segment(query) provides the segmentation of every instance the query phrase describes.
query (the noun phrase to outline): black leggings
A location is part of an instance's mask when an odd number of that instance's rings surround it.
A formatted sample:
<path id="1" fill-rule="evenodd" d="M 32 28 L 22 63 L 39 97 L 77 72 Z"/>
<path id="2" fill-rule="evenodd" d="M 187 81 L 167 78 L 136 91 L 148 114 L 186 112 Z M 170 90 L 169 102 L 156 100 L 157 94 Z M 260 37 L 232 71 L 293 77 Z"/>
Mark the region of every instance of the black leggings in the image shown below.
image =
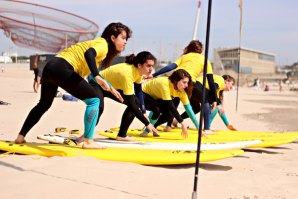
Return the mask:
<path id="1" fill-rule="evenodd" d="M 21 135 L 25 136 L 32 127 L 39 121 L 42 116 L 51 106 L 56 95 L 58 87 L 62 88 L 69 93 L 79 99 L 82 100 L 90 98 L 100 98 L 100 93 L 96 92 L 88 82 L 76 73 L 71 65 L 66 61 L 64 59 L 55 57 L 48 62 L 44 68 L 42 76 L 41 93 L 40 99 L 37 105 L 31 110 L 24 123 L 20 132 Z"/>
<path id="2" fill-rule="evenodd" d="M 201 108 L 201 102 L 202 98 L 203 88 L 202 84 L 197 81 L 197 82 L 192 85 L 194 85 L 191 98 L 189 99 L 190 101 L 190 105 L 191 105 L 194 112 L 194 114 L 196 114 L 200 112 Z M 185 119 L 189 117 L 187 113 L 185 112 L 181 114 L 181 116 L 184 120 Z M 206 95 L 205 99 L 207 99 L 208 95 L 208 91 L 206 88 Z"/>
<path id="3" fill-rule="evenodd" d="M 158 118 L 157 122 L 154 125 L 154 127 L 156 127 L 168 121 L 173 119 L 174 117 L 179 118 L 178 120 L 182 121 L 182 119 L 178 113 L 172 110 L 176 109 L 175 105 L 175 98 L 177 102 L 177 100 L 175 97 L 174 100 L 169 101 L 167 100 L 155 100 L 149 95 L 145 93 L 144 94 L 144 99 L 145 105 L 147 110 L 151 111 L 153 114 L 151 119 L 155 120 Z M 177 114 L 179 115 L 175 115 L 175 113 Z"/>
<path id="4" fill-rule="evenodd" d="M 124 95 L 123 91 L 122 90 L 118 90 L 119 94 L 120 93 L 124 100 L 123 104 L 127 105 L 127 107 L 124 112 L 122 117 L 119 131 L 118 136 L 121 137 L 126 137 L 127 135 L 127 131 L 129 127 L 136 115 L 137 115 L 138 119 L 147 126 L 149 122 L 143 115 L 139 107 L 140 107 L 140 103 L 138 99 L 135 95 Z M 98 124 L 100 116 L 103 112 L 104 108 L 104 97 L 107 97 L 119 103 L 121 103 L 113 94 L 109 92 L 102 89 L 95 81 L 91 79 L 89 82 L 92 86 L 96 92 L 100 93 L 100 101 L 99 114 L 97 122 Z"/>
<path id="5" fill-rule="evenodd" d="M 189 100 L 193 110 L 194 114 L 196 114 L 200 112 L 201 108 L 201 104 L 203 89 L 203 85 L 199 82 L 198 81 L 193 84 L 192 96 Z M 209 92 L 210 91 L 206 89 L 206 92 L 205 101 L 209 101 L 210 96 Z M 182 118 L 185 119 L 189 117 L 187 113 L 185 112 L 184 111 L 181 115 Z M 175 97 L 174 102 L 174 104 L 178 107 L 180 101 L 178 97 L 177 101 Z M 167 123 L 167 126 L 171 126 L 173 120 L 173 116 Z M 164 123 L 159 123 L 162 124 Z"/>

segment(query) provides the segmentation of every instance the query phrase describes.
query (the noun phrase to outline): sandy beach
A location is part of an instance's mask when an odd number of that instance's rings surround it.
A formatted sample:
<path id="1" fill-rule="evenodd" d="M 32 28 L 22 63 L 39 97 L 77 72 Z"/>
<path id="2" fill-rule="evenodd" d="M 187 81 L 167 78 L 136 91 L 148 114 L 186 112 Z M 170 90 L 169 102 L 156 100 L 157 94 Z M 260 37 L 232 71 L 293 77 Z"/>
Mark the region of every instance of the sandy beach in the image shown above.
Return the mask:
<path id="1" fill-rule="evenodd" d="M 194 183 L 195 165 L 161 166 L 147 166 L 129 163 L 106 161 L 85 157 L 46 157 L 22 155 L 2 155 L 0 157 L 0 175 L 1 199 L 37 198 L 50 199 L 70 198 L 75 199 L 111 198 L 116 199 L 191 199 Z M 201 164 L 199 170 L 199 176 L 197 198 L 206 199 L 296 199 L 298 194 L 298 141 L 272 148 L 248 150 L 241 156 Z M 232 124 L 239 130 L 273 132 L 298 131 L 297 119 L 298 115 L 298 93 L 286 90 L 280 93 L 274 86 L 269 92 L 248 87 L 239 87 L 238 104 L 236 111 L 236 90 L 225 94 L 225 109 Z M 39 94 L 33 93 L 33 71 L 5 71 L 0 74 L 0 100 L 11 103 L 8 105 L 0 105 L 0 140 L 14 140 L 31 108 L 39 101 Z M 85 104 L 81 102 L 71 102 L 56 98 L 52 106 L 35 127 L 31 130 L 26 138 L 30 142 L 42 142 L 35 137 L 44 133 L 52 133 L 56 127 L 65 127 L 71 129 L 82 129 Z M 119 126 L 121 117 L 125 106 L 106 99 L 105 110 L 99 124 L 96 129 L 97 131 Z M 212 129 L 226 129 L 218 116 L 212 125 Z M 131 127 L 142 128 L 142 123 L 135 119 Z M 192 122 L 187 121 L 192 128 Z"/>

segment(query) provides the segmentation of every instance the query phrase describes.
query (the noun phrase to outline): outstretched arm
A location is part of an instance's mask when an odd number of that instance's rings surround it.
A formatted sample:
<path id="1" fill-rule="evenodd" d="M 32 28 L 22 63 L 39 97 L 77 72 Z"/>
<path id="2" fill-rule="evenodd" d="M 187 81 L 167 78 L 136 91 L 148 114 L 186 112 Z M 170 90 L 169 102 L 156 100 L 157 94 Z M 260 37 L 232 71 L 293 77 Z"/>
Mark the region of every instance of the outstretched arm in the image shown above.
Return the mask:
<path id="1" fill-rule="evenodd" d="M 99 75 L 99 72 L 97 68 L 95 59 L 97 54 L 96 53 L 95 49 L 93 48 L 89 48 L 84 54 L 85 59 L 87 63 L 92 75 L 95 77 Z"/>
<path id="2" fill-rule="evenodd" d="M 94 48 L 89 48 L 84 54 L 85 59 L 91 72 L 92 76 L 93 79 L 101 86 L 105 89 L 109 91 L 110 91 L 110 84 L 108 84 L 100 75 L 99 77 L 99 72 L 97 68 L 95 59 L 96 57 L 96 52 Z"/>
<path id="3" fill-rule="evenodd" d="M 172 113 L 175 118 L 181 125 L 182 130 L 181 135 L 185 138 L 189 137 L 188 136 L 187 127 L 181 116 L 178 111 L 177 108 L 172 100 L 165 100 L 164 103 L 165 101 L 165 106 L 167 106 L 168 110 Z"/>
<path id="4" fill-rule="evenodd" d="M 162 74 L 166 73 L 178 67 L 176 63 L 172 63 L 168 65 L 155 72 L 153 75 L 153 77 L 155 77 Z"/>
<path id="5" fill-rule="evenodd" d="M 197 120 L 196 115 L 194 113 L 192 108 L 190 104 L 185 104 L 187 105 L 184 105 L 185 110 L 189 117 L 192 121 L 196 128 L 197 129 L 199 129 L 199 124 Z"/>
<path id="6" fill-rule="evenodd" d="M 125 95 L 125 99 L 127 102 L 128 107 L 131 108 L 132 111 L 137 118 L 146 126 L 147 126 L 151 123 L 148 120 L 143 114 L 140 110 L 138 104 L 139 103 L 136 103 L 135 95 Z"/>
<path id="7" fill-rule="evenodd" d="M 85 59 L 91 72 L 91 78 L 95 80 L 98 84 L 106 90 L 111 92 L 114 96 L 116 96 L 118 100 L 122 102 L 124 101 L 121 95 L 117 90 L 113 88 L 111 84 L 102 77 L 99 74 L 99 72 L 97 68 L 95 59 L 96 57 L 96 52 L 94 48 L 89 48 L 84 54 Z"/>

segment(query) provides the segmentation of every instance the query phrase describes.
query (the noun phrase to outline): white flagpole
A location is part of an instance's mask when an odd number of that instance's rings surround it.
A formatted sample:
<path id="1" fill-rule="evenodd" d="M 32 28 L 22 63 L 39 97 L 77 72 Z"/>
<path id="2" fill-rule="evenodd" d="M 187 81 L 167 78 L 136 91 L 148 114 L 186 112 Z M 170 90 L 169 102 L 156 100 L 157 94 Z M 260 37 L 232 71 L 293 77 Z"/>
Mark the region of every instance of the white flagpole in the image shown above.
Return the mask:
<path id="1" fill-rule="evenodd" d="M 242 0 L 239 0 L 240 16 L 240 28 L 239 39 L 239 43 L 238 60 L 238 70 L 237 83 L 237 87 L 236 104 L 236 112 L 238 109 L 238 101 L 239 87 L 239 83 L 240 79 L 239 77 L 241 64 L 240 66 L 241 57 L 241 53 L 242 41 L 242 8 L 243 4 Z"/>
<path id="2" fill-rule="evenodd" d="M 199 19 L 201 7 L 201 0 L 198 0 L 198 6 L 197 13 L 195 21 L 195 23 L 193 35 L 193 40 L 195 40 L 196 39 L 198 26 Z"/>

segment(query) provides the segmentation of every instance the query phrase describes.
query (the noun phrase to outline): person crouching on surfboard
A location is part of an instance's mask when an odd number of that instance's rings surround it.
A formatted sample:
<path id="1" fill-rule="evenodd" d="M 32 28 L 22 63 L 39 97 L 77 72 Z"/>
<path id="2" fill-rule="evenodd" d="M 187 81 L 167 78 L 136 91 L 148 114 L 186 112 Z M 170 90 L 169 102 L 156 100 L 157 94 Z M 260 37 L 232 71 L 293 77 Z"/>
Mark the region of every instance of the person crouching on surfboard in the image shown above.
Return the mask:
<path id="1" fill-rule="evenodd" d="M 214 133 L 210 128 L 211 123 L 217 112 L 220 111 L 220 115 L 224 113 L 223 107 L 221 106 L 216 107 L 215 111 L 211 111 L 212 107 L 211 105 L 212 101 L 212 99 L 210 96 L 210 88 L 208 83 L 207 81 L 205 86 L 206 90 L 206 97 L 204 102 L 202 102 L 202 103 L 204 107 L 204 116 L 203 114 L 204 122 L 204 130 L 207 134 L 210 133 L 210 134 Z M 214 83 L 216 88 L 217 96 L 217 104 L 220 105 L 222 104 L 223 95 L 223 91 L 231 91 L 235 82 L 235 79 L 229 75 L 225 75 L 221 76 L 217 75 L 213 75 L 214 79 Z M 201 101 L 201 97 L 203 92 L 203 76 L 199 76 L 201 77 L 198 77 L 196 82 L 197 86 L 199 89 L 198 95 L 194 96 L 192 96 L 191 104 L 196 110 L 200 110 L 200 104 L 197 102 L 196 104 L 195 98 L 197 101 Z M 183 119 L 188 118 L 188 114 L 185 111 L 181 116 Z M 177 126 L 178 121 L 174 119 L 173 122 L 173 126 Z M 223 120 L 226 119 L 225 123 L 227 124 L 227 119 L 222 115 L 223 116 Z M 231 126 L 227 128 L 234 128 Z"/>
<path id="2" fill-rule="evenodd" d="M 184 69 L 190 74 L 193 85 L 193 90 L 190 98 L 190 102 L 192 106 L 194 112 L 197 113 L 200 111 L 200 101 L 196 96 L 200 95 L 200 89 L 197 85 L 197 77 L 203 72 L 205 60 L 205 56 L 202 54 L 203 50 L 203 44 L 198 40 L 193 40 L 183 49 L 183 55 L 178 58 L 175 62 L 168 65 L 155 72 L 151 77 L 156 77 L 172 70 Z M 207 61 L 207 81 L 210 86 L 210 96 L 212 100 L 212 110 L 214 111 L 217 105 L 216 96 L 216 90 L 213 77 L 213 71 L 211 63 L 208 59 Z M 172 123 L 173 117 L 168 121 L 166 128 L 165 126 L 164 131 L 170 131 Z M 179 103 L 179 97 L 173 100 L 176 107 L 178 107 Z M 199 105 L 194 106 L 194 103 Z"/>
<path id="3" fill-rule="evenodd" d="M 224 91 L 231 91 L 235 83 L 235 80 L 232 76 L 228 75 L 224 75 L 221 77 L 215 77 L 215 82 L 218 86 L 218 95 L 219 103 L 217 107 L 214 111 L 211 111 L 210 120 L 209 126 L 211 127 L 212 122 L 217 113 L 218 113 L 220 117 L 228 129 L 232 131 L 236 131 L 237 129 L 231 124 L 230 123 L 226 115 L 223 105 L 223 101 L 224 97 L 223 95 Z M 210 104 L 209 106 L 209 110 L 211 110 Z"/>
<path id="4" fill-rule="evenodd" d="M 172 73 L 169 77 L 158 77 L 151 80 L 143 84 L 143 89 L 145 105 L 146 109 L 151 111 L 149 115 L 150 122 L 156 127 L 168 121 L 173 116 L 180 123 L 182 127 L 182 131 L 181 133 L 184 138 L 186 138 L 188 134 L 187 131 L 187 127 L 174 104 L 173 99 L 178 97 L 182 102 L 187 113 L 196 127 L 199 128 L 199 124 L 194 113 L 189 101 L 193 88 L 190 74 L 186 70 L 182 69 L 178 69 Z M 146 128 L 139 136 L 146 136 L 151 130 Z"/>
<path id="5" fill-rule="evenodd" d="M 39 121 L 42 116 L 51 106 L 56 94 L 58 87 L 60 87 L 72 95 L 86 103 L 87 106 L 85 111 L 84 122 L 84 140 L 82 148 L 102 149 L 103 147 L 98 145 L 93 141 L 93 137 L 96 121 L 98 118 L 99 104 L 101 103 L 100 98 L 100 94 L 83 78 L 91 73 L 97 83 L 113 94 L 118 100 L 123 101 L 123 99 L 118 91 L 108 84 L 105 79 L 100 76 L 97 67 L 100 63 L 103 66 L 109 66 L 111 60 L 122 51 L 123 51 L 127 43 L 127 39 L 131 37 L 132 32 L 127 26 L 120 23 L 110 23 L 104 30 L 101 36 L 95 39 L 78 43 L 65 49 L 55 57 L 48 62 L 44 68 L 42 78 L 41 95 L 39 103 L 31 110 L 24 123 L 14 143 L 20 144 L 25 142 L 25 136 L 34 125 Z"/>
<path id="6" fill-rule="evenodd" d="M 149 129 L 156 135 L 158 135 L 158 132 L 149 121 L 146 114 L 146 110 L 144 106 L 144 102 L 142 90 L 142 83 L 143 77 L 151 74 L 153 70 L 153 66 L 155 65 L 156 59 L 150 52 L 146 51 L 142 51 L 136 55 L 132 54 L 125 57 L 125 63 L 122 63 L 111 66 L 108 68 L 100 71 L 100 75 L 108 81 L 122 96 L 124 100 L 123 104 L 128 105 L 124 112 L 122 117 L 119 131 L 116 140 L 121 141 L 136 141 L 127 135 L 127 131 L 129 127 L 135 116 Z M 117 98 L 116 98 L 97 84 L 91 78 L 90 83 L 98 93 L 102 93 L 102 96 L 100 98 L 102 102 L 104 102 L 104 97 L 107 97 L 118 102 Z M 99 118 L 102 113 L 104 109 L 104 103 L 101 103 L 99 110 Z M 80 143 L 81 137 L 76 141 Z"/>

